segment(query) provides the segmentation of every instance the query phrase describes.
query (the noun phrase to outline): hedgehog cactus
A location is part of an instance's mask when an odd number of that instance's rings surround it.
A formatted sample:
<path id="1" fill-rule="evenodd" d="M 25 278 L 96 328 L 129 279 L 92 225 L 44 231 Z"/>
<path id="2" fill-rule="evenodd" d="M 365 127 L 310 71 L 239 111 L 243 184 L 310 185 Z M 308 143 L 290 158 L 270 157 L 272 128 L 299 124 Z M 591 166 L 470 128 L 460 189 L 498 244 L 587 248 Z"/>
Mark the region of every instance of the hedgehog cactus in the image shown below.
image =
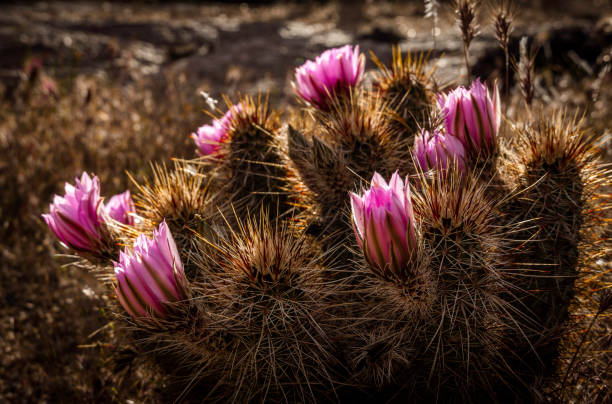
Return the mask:
<path id="1" fill-rule="evenodd" d="M 302 134 L 298 129 L 290 128 L 288 132 L 288 143 L 287 164 L 310 192 L 309 199 L 314 201 L 314 208 L 307 211 L 305 220 L 310 228 L 314 228 L 331 245 L 344 248 L 351 232 L 346 227 L 346 218 L 349 214 L 348 195 L 375 172 L 387 177 L 396 171 L 405 174 L 413 170 L 411 164 L 404 151 L 410 149 L 406 140 L 395 135 L 388 119 L 388 105 L 383 100 L 372 98 L 356 90 L 350 96 L 335 101 L 330 110 L 325 112 L 317 111 L 313 114 L 316 123 L 315 130 L 306 127 L 305 131 L 313 133 Z"/>
<path id="2" fill-rule="evenodd" d="M 499 93 L 478 81 L 435 98 L 431 75 L 424 73 L 424 58 L 403 57 L 395 48 L 391 69 L 380 64 L 371 89 L 361 86 L 364 62 L 357 46 L 331 50 L 296 70 L 296 92 L 307 104 L 307 116 L 281 128 L 279 115 L 269 109 L 267 99 L 244 97 L 221 117 L 193 134 L 200 158 L 175 162 L 172 169 L 153 165 L 153 178 L 137 184 L 134 206 L 127 192 L 102 205 L 97 180 L 85 176 L 77 187 L 67 186 L 67 197 L 57 198 L 45 220 L 61 242 L 113 278 L 108 287 L 122 340 L 168 377 L 173 399 L 250 402 L 379 401 L 529 401 L 545 395 L 552 401 L 563 399 L 573 365 L 571 342 L 584 325 L 570 318 L 576 304 L 584 314 L 599 312 L 585 293 L 609 287 L 605 277 L 587 265 L 610 249 L 604 233 L 611 200 L 602 190 L 611 185 L 610 174 L 597 158 L 595 139 L 579 123 L 560 114 L 533 122 L 509 122 L 510 129 L 502 132 Z M 594 363 L 605 363 L 610 357 L 604 351 Z M 135 245 L 120 254 L 116 244 Z"/>

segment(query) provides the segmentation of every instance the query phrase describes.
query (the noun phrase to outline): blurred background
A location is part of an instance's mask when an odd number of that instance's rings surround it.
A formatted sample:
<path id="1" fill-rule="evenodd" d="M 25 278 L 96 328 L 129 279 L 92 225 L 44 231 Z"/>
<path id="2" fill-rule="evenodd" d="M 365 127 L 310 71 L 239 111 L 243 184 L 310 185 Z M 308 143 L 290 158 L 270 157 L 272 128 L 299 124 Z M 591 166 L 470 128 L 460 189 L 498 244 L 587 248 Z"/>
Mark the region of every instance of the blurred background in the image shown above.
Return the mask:
<path id="1" fill-rule="evenodd" d="M 64 402 L 155 401 L 155 391 L 164 387 L 145 377 L 130 377 L 139 368 L 121 367 L 107 358 L 114 349 L 102 294 L 91 277 L 66 265 L 61 250 L 47 230 L 39 214 L 46 211 L 54 193 L 63 193 L 62 186 L 84 170 L 98 174 L 104 195 L 111 195 L 130 187 L 125 171 L 140 179 L 149 172 L 148 162 L 196 156 L 190 133 L 210 119 L 202 90 L 218 100 L 225 94 L 235 102 L 238 93 L 269 93 L 273 107 L 283 110 L 296 104 L 291 86 L 294 68 L 328 48 L 358 43 L 364 53 L 374 52 L 384 63 L 391 59 L 391 45 L 399 43 L 403 51 L 430 52 L 440 86 L 465 83 L 461 36 L 449 1 L 440 1 L 437 20 L 425 17 L 425 1 L 209 2 L 48 2 L 0 3 L 0 333 L 0 402 Z M 603 152 L 612 157 L 611 126 L 612 2 L 608 0 L 536 0 L 515 2 L 517 14 L 510 44 L 511 55 L 518 58 L 518 41 L 525 35 L 537 52 L 534 106 L 561 106 L 585 112 L 587 123 L 603 135 Z M 473 76 L 504 82 L 504 54 L 495 39 L 492 23 L 494 2 L 483 1 L 479 13 L 480 33 L 469 48 Z M 513 99 L 521 95 L 511 74 L 507 113 L 512 114 Z"/>

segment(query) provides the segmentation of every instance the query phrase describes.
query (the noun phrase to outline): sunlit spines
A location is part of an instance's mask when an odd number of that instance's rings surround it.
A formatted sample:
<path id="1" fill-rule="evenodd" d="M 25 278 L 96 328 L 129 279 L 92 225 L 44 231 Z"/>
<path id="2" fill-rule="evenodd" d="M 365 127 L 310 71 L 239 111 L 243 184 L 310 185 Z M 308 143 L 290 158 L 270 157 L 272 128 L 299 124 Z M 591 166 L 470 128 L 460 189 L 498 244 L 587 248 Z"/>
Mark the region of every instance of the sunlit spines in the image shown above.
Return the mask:
<path id="1" fill-rule="evenodd" d="M 530 206 L 524 208 L 523 214 L 537 214 L 540 227 L 539 237 L 545 240 L 566 240 L 575 245 L 586 233 L 580 229 L 598 232 L 605 226 L 606 211 L 609 204 L 609 196 L 605 194 L 604 188 L 610 184 L 610 169 L 600 161 L 597 144 L 598 135 L 584 128 L 582 120 L 575 116 L 570 116 L 563 111 L 557 111 L 551 117 L 541 118 L 533 124 L 517 125 L 512 129 L 516 140 L 513 146 L 525 151 L 518 154 L 519 164 L 516 168 L 514 177 L 519 184 L 527 188 L 519 201 Z"/>
<path id="2" fill-rule="evenodd" d="M 249 212 L 257 212 L 263 205 L 272 218 L 288 214 L 292 208 L 288 202 L 286 176 L 283 166 L 277 140 L 280 124 L 279 113 L 269 108 L 268 98 L 260 95 L 256 98 L 245 96 L 241 97 L 239 102 L 240 108 L 236 108 L 231 118 L 227 137 L 223 141 L 219 149 L 220 160 L 211 162 L 210 169 L 214 172 L 215 182 L 220 191 L 219 196 L 223 201 L 232 203 L 243 218 Z"/>
<path id="3" fill-rule="evenodd" d="M 206 296 L 211 321 L 209 331 L 227 333 L 224 362 L 217 362 L 218 376 L 227 391 L 228 399 L 241 401 L 286 399 L 310 401 L 322 396 L 333 396 L 332 372 L 337 363 L 332 354 L 331 338 L 328 333 L 333 323 L 333 313 L 330 298 L 335 286 L 324 281 L 324 257 L 313 254 L 305 235 L 295 234 L 279 222 L 269 223 L 268 214 L 262 211 L 259 218 L 250 218 L 243 222 L 239 221 L 236 229 L 219 234 L 216 241 L 205 240 L 206 257 L 200 262 L 201 270 L 206 273 L 205 280 L 196 284 L 194 288 L 200 296 Z"/>
<path id="4" fill-rule="evenodd" d="M 123 243 L 128 244 L 136 238 L 140 232 L 151 232 L 161 223 L 165 221 L 173 235 L 186 266 L 186 272 L 189 277 L 193 276 L 189 257 L 195 247 L 194 232 L 205 233 L 209 232 L 216 219 L 219 209 L 226 209 L 226 205 L 218 205 L 215 201 L 215 192 L 212 188 L 212 181 L 204 172 L 201 166 L 185 161 L 175 160 L 170 168 L 163 164 L 151 164 L 151 178 L 145 178 L 141 183 L 132 178 L 137 191 L 134 196 L 140 220 L 140 229 L 133 231 L 125 228 Z"/>
<path id="5" fill-rule="evenodd" d="M 288 126 L 287 132 L 288 156 L 291 164 L 300 177 L 301 181 L 313 195 L 314 199 L 319 206 L 320 212 L 324 217 L 332 217 L 339 213 L 337 209 L 345 204 L 348 191 L 353 187 L 354 180 L 341 151 L 314 136 L 309 139 L 298 129 Z"/>
<path id="6" fill-rule="evenodd" d="M 531 339 L 541 341 L 540 357 L 531 361 L 531 372 L 536 374 L 556 362 L 565 373 L 568 363 L 564 350 L 574 350 L 577 343 L 570 341 L 583 332 L 583 322 L 572 316 L 571 312 L 593 313 L 597 310 L 592 305 L 592 293 L 609 284 L 603 271 L 594 262 L 610 253 L 610 247 L 604 231 L 610 220 L 611 197 L 606 191 L 611 183 L 610 169 L 600 161 L 598 149 L 598 136 L 584 127 L 582 119 L 557 110 L 551 115 L 538 117 L 535 122 L 515 125 L 512 131 L 515 141 L 513 145 L 518 161 L 511 176 L 524 191 L 510 204 L 509 211 L 522 220 L 531 220 L 537 227 L 521 237 L 534 239 L 523 252 L 524 260 L 535 263 L 536 276 L 524 279 L 521 287 L 536 292 L 526 297 L 525 302 L 530 306 L 539 326 Z M 562 398 L 571 388 L 549 380 Z M 589 362 L 594 368 L 607 355 L 600 355 Z M 592 333 L 587 343 L 597 340 L 598 334 Z"/>
<path id="7" fill-rule="evenodd" d="M 364 92 L 353 92 L 350 97 L 334 103 L 332 109 L 326 114 L 319 114 L 318 118 L 321 128 L 319 132 L 315 134 L 340 150 L 356 179 L 360 181 L 370 178 L 375 171 L 387 177 L 397 170 L 404 174 L 410 170 L 411 165 L 406 159 L 407 152 L 410 148 L 411 142 L 395 133 L 391 125 L 387 102 L 380 98 L 366 96 Z"/>
<path id="8" fill-rule="evenodd" d="M 393 46 L 392 51 L 392 59 L 390 67 L 386 66 L 372 53 L 371 58 L 379 69 L 374 73 L 373 82 L 374 90 L 378 92 L 377 96 L 381 97 L 387 102 L 393 129 L 403 137 L 410 140 L 415 136 L 419 128 L 424 127 L 435 106 L 433 75 L 436 67 L 430 69 L 426 67 L 429 58 L 427 54 L 422 53 L 415 55 L 408 52 L 403 57 L 399 46 Z"/>
<path id="9" fill-rule="evenodd" d="M 429 383 L 435 383 L 439 391 L 455 391 L 466 398 L 479 391 L 491 393 L 500 379 L 517 381 L 512 368 L 503 358 L 514 356 L 515 347 L 528 345 L 524 335 L 533 325 L 529 315 L 514 306 L 519 287 L 515 285 L 516 277 L 529 275 L 513 260 L 513 242 L 523 225 L 515 220 L 503 219 L 500 206 L 504 200 L 503 194 L 493 200 L 486 183 L 479 180 L 473 172 L 463 175 L 458 170 L 436 171 L 430 179 L 421 178 L 414 192 L 415 215 L 419 217 L 421 234 L 431 259 L 430 267 L 437 281 L 437 300 L 428 322 L 422 328 L 422 338 L 428 341 L 428 348 L 421 353 L 429 372 Z M 507 338 L 512 335 L 513 342 Z"/>

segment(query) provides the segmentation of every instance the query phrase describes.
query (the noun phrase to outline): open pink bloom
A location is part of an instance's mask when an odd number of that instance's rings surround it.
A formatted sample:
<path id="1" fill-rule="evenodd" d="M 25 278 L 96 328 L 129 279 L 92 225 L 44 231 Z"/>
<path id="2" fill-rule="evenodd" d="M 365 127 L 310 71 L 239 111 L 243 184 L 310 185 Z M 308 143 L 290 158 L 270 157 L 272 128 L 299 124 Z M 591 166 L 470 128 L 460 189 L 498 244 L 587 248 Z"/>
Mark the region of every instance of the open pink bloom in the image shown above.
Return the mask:
<path id="1" fill-rule="evenodd" d="M 104 206 L 104 210 L 107 215 L 113 219 L 121 223 L 133 226 L 135 222 L 133 216 L 129 214 L 135 212 L 135 207 L 130 194 L 129 190 L 113 196 Z"/>
<path id="2" fill-rule="evenodd" d="M 468 152 L 478 154 L 482 150 L 490 151 L 494 149 L 501 119 L 499 92 L 496 85 L 491 97 L 486 86 L 477 79 L 472 82 L 469 90 L 459 87 L 448 94 L 438 96 L 438 103 L 444 115 L 447 133 L 460 139 Z"/>
<path id="3" fill-rule="evenodd" d="M 415 159 L 419 164 L 422 170 L 437 169 L 445 170 L 452 160 L 455 160 L 460 170 L 464 170 L 465 149 L 462 143 L 455 137 L 450 135 L 446 135 L 436 131 L 432 135 L 427 131 L 423 130 L 415 139 L 413 151 L 413 155 Z"/>
<path id="4" fill-rule="evenodd" d="M 351 192 L 352 217 L 358 243 L 370 265 L 382 269 L 388 266 L 394 269 L 401 269 L 409 262 L 416 247 L 416 230 L 408 181 L 404 183 L 396 171 L 388 184 L 377 172 L 373 176 L 370 189 L 365 191 L 362 197 Z"/>
<path id="5" fill-rule="evenodd" d="M 358 45 L 354 47 L 347 45 L 343 47 L 326 50 L 313 61 L 309 60 L 295 70 L 296 83 L 296 90 L 297 94 L 312 105 L 323 110 L 327 109 L 329 101 L 337 91 L 346 91 L 359 84 L 363 76 L 365 65 L 365 57 L 360 53 Z"/>
<path id="6" fill-rule="evenodd" d="M 65 183 L 65 193 L 63 197 L 55 195 L 49 214 L 43 214 L 44 219 L 48 226 L 60 241 L 76 251 L 87 252 L 93 252 L 99 249 L 102 236 L 100 230 L 102 223 L 98 214 L 98 209 L 101 202 L 99 180 L 97 176 L 90 178 L 87 173 L 83 172 L 80 180 L 76 178 L 76 186 Z"/>
<path id="7" fill-rule="evenodd" d="M 193 138 L 198 148 L 197 153 L 201 156 L 211 155 L 218 151 L 221 143 L 228 135 L 234 114 L 242 110 L 242 104 L 237 104 L 228 109 L 224 116 L 218 119 L 214 119 L 212 123 L 201 126 L 196 133 L 192 133 L 191 137 Z"/>
<path id="8" fill-rule="evenodd" d="M 154 232 L 152 240 L 143 234 L 138 237 L 131 252 L 127 250 L 120 252 L 119 263 L 115 263 L 114 267 L 117 281 L 115 290 L 120 303 L 133 318 L 147 317 L 152 313 L 159 317 L 165 317 L 167 311 L 163 303 L 179 301 L 184 298 L 184 291 L 185 276 L 181 260 L 174 240 L 167 225 L 164 220 Z"/>

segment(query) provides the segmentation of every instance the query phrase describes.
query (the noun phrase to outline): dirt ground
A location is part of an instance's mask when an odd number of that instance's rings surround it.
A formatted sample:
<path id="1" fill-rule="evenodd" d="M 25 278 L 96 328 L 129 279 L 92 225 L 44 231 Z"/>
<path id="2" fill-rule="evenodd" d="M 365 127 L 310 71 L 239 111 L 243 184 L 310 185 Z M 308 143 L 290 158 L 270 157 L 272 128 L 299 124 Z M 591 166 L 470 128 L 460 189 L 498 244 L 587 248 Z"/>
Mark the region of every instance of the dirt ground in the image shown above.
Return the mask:
<path id="1" fill-rule="evenodd" d="M 384 61 L 389 61 L 392 44 L 399 43 L 404 51 L 432 52 L 432 61 L 438 58 L 436 78 L 441 85 L 461 82 L 464 71 L 459 32 L 449 5 L 444 0 L 434 41 L 431 19 L 424 19 L 423 2 L 329 2 L 215 4 L 56 2 L 0 5 L 0 254 L 0 402 L 102 402 L 157 401 L 156 391 L 164 386 L 125 375 L 130 369 L 117 369 L 107 355 L 113 351 L 103 297 L 91 276 L 62 265 L 67 259 L 55 256 L 63 252 L 47 231 L 39 215 L 46 211 L 54 193 L 61 193 L 63 184 L 84 170 L 99 174 L 107 196 L 130 186 L 124 171 L 129 169 L 138 179 L 146 174 L 148 161 L 168 161 L 172 157 L 195 156 L 189 133 L 209 119 L 202 111 L 206 104 L 199 92 L 206 91 L 216 98 L 239 93 L 269 93 L 274 106 L 281 109 L 295 104 L 291 83 L 294 68 L 327 48 L 357 42 L 366 54 L 372 50 Z M 611 126 L 612 2 L 604 0 L 562 1 L 521 1 L 510 48 L 516 56 L 519 38 L 526 34 L 539 49 L 537 61 L 536 105 L 554 103 L 586 112 L 586 121 L 603 135 L 602 152 L 612 159 Z M 488 80 L 503 80 L 503 53 L 494 38 L 489 10 L 484 6 L 480 18 L 481 32 L 472 45 L 470 56 L 474 74 Z M 519 93 L 512 78 L 507 113 L 511 117 Z"/>

